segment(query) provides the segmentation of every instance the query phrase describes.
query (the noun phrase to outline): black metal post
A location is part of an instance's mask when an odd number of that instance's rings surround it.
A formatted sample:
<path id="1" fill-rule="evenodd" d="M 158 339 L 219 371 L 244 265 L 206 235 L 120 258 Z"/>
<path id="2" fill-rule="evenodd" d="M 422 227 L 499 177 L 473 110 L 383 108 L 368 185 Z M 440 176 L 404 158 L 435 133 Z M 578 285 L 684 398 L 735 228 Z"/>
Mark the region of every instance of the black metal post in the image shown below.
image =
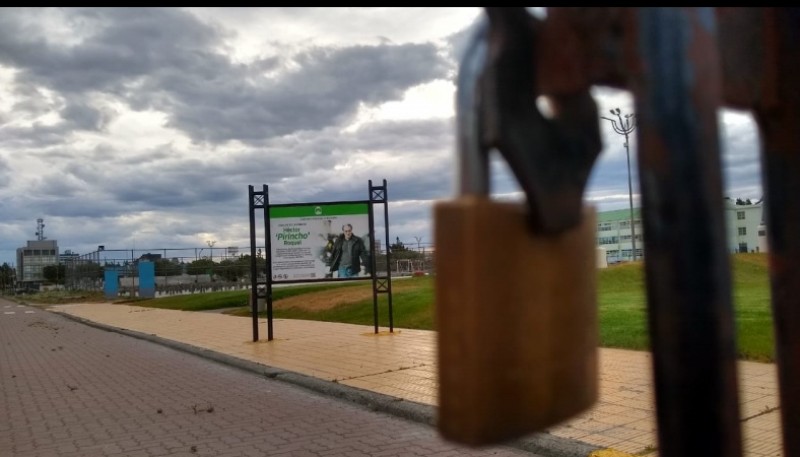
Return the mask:
<path id="1" fill-rule="evenodd" d="M 379 331 L 378 308 L 377 263 L 376 259 L 375 242 L 374 214 L 373 207 L 373 189 L 372 180 L 368 181 L 369 208 L 368 215 L 370 236 L 372 245 L 370 249 L 371 254 L 371 266 L 373 290 L 373 305 L 374 327 L 374 332 L 376 335 Z"/>
<path id="2" fill-rule="evenodd" d="M 254 202 L 255 194 L 253 185 L 249 185 L 249 206 L 250 240 L 250 264 L 251 292 L 250 296 L 251 300 L 252 327 L 253 341 L 257 342 L 259 337 L 258 334 L 258 311 L 257 270 L 256 247 L 255 224 L 255 207 Z"/>
<path id="3" fill-rule="evenodd" d="M 268 342 L 273 340 L 273 319 L 272 274 L 271 251 L 271 238 L 269 220 L 269 199 L 268 186 L 263 184 L 263 200 L 265 244 L 266 289 L 267 315 Z"/>
<path id="4" fill-rule="evenodd" d="M 370 206 L 369 216 L 370 220 L 370 231 L 375 239 L 374 228 L 374 214 L 372 205 L 376 203 L 383 203 L 384 207 L 385 240 L 386 258 L 386 278 L 378 278 L 377 265 L 373 248 L 373 274 L 373 294 L 375 325 L 375 333 L 378 333 L 378 319 L 377 296 L 379 292 L 388 293 L 388 301 L 389 323 L 390 332 L 393 332 L 393 312 L 392 303 L 390 249 L 389 238 L 388 213 L 387 183 L 384 178 L 382 186 L 373 186 L 371 179 L 369 182 L 370 198 L 369 202 Z"/>
<path id="5" fill-rule="evenodd" d="M 388 300 L 389 324 L 390 332 L 393 332 L 393 306 L 392 301 L 391 278 L 391 269 L 389 243 L 389 228 L 388 205 L 388 191 L 387 182 L 384 178 L 383 182 L 384 196 L 384 221 L 386 241 L 387 251 L 387 278 L 388 286 L 387 284 Z"/>

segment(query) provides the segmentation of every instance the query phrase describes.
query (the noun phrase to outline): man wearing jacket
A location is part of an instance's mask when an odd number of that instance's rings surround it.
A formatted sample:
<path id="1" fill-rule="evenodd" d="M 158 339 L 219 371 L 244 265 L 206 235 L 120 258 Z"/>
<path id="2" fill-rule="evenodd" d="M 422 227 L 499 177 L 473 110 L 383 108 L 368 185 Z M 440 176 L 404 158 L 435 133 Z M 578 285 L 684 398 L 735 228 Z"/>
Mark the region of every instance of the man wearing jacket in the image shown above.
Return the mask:
<path id="1" fill-rule="evenodd" d="M 330 264 L 330 272 L 338 271 L 338 278 L 348 278 L 357 276 L 362 269 L 366 272 L 369 268 L 368 252 L 362 238 L 353 234 L 353 229 L 351 224 L 344 224 L 342 227 L 342 233 L 336 238 L 334 242 Z"/>

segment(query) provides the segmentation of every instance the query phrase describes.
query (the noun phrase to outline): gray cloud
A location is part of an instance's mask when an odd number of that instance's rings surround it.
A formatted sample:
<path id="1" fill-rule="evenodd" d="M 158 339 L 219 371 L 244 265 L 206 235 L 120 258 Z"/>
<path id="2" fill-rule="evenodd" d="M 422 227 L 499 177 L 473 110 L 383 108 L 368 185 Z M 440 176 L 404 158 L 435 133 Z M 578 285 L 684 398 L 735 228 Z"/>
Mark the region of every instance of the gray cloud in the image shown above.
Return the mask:
<path id="1" fill-rule="evenodd" d="M 135 110 L 157 109 L 168 113 L 168 125 L 184 132 L 195 141 L 215 144 L 235 140 L 252 143 L 302 130 L 316 130 L 350 121 L 361 104 L 372 105 L 399 98 L 406 89 L 447 75 L 448 64 L 440 57 L 432 44 L 417 44 L 335 47 L 316 47 L 291 56 L 272 57 L 260 60 L 251 66 L 233 63 L 228 57 L 214 51 L 225 35 L 186 12 L 157 8 L 100 8 L 69 10 L 76 16 L 72 20 L 94 23 L 96 31 L 76 45 L 63 45 L 26 34 L 8 17 L 4 22 L 9 26 L 0 35 L 0 61 L 19 69 L 17 79 L 48 88 L 64 95 L 66 105 L 61 112 L 74 129 L 99 130 L 107 124 L 108 114 L 77 98 L 98 92 L 112 94 Z M 30 87 L 24 86 L 16 94 L 29 100 Z M 282 69 L 277 76 L 265 76 L 264 69 Z"/>
<path id="2" fill-rule="evenodd" d="M 392 243 L 396 235 L 408 244 L 416 235 L 432 242 L 430 210 L 436 200 L 453 197 L 458 171 L 453 118 L 415 119 L 358 118 L 359 114 L 388 102 L 401 100 L 408 90 L 435 81 L 453 81 L 474 17 L 442 33 L 438 27 L 454 10 L 446 8 L 388 8 L 362 8 L 5 8 L 0 16 L 0 78 L 3 101 L 0 112 L 0 261 L 13 261 L 14 249 L 33 237 L 37 217 L 46 218 L 48 236 L 65 249 L 87 252 L 104 243 L 108 248 L 205 246 L 206 237 L 214 237 L 223 245 L 248 245 L 247 185 L 269 185 L 271 203 L 313 202 L 368 199 L 368 180 L 377 185 L 388 182 Z M 740 120 L 729 125 L 723 137 L 727 195 L 758 199 L 760 190 L 755 128 Z M 627 207 L 627 173 L 622 139 L 606 131 L 606 147 L 595 165 L 586 195 L 601 202 L 601 207 Z M 492 157 L 492 193 L 513 194 L 520 188 L 502 160 Z M 618 92 L 599 88 L 596 92 L 601 111 L 631 102 Z M 243 43 L 251 47 L 244 58 L 236 52 Z M 633 156 L 634 192 L 639 192 Z"/>

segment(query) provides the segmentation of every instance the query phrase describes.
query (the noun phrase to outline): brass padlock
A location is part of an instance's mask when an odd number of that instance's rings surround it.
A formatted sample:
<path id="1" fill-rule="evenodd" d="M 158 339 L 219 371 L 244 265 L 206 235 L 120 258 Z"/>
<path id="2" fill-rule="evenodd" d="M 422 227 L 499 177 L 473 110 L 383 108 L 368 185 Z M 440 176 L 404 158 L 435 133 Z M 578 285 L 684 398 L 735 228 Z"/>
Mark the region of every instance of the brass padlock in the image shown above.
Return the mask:
<path id="1" fill-rule="evenodd" d="M 435 293 L 435 324 L 438 335 L 438 429 L 445 439 L 473 446 L 497 443 L 551 427 L 589 408 L 598 397 L 598 337 L 596 297 L 596 218 L 594 209 L 580 203 L 583 181 L 597 152 L 594 141 L 579 142 L 568 154 L 558 155 L 559 140 L 571 141 L 535 112 L 526 117 L 534 123 L 531 134 L 503 130 L 507 125 L 486 129 L 487 122 L 503 118 L 497 115 L 513 97 L 500 98 L 498 103 L 489 103 L 492 73 L 483 73 L 490 51 L 503 48 L 486 46 L 487 27 L 485 23 L 475 36 L 460 69 L 457 98 L 457 116 L 461 177 L 460 198 L 434 205 L 436 260 Z M 514 172 L 524 177 L 530 206 L 493 200 L 488 196 L 488 147 L 501 144 Z M 597 121 L 592 102 L 587 98 L 586 122 L 589 139 L 594 139 Z M 547 206 L 538 221 L 548 230 L 532 231 L 530 205 L 542 209 L 542 200 Z M 504 142 L 498 137 L 506 134 L 523 142 Z M 550 190 L 554 196 L 567 195 L 573 199 L 544 198 Z M 521 172 L 515 165 L 531 164 L 530 160 L 539 160 Z M 495 84 L 499 90 L 513 91 L 519 88 Z M 493 140 L 482 136 L 487 131 L 496 136 Z M 527 190 L 536 188 L 543 193 L 532 195 Z M 568 177 L 563 184 L 552 176 Z M 509 110 L 512 116 L 524 110 Z M 586 150 L 579 158 L 574 152 Z M 524 175 L 533 169 L 536 176 Z M 565 187 L 553 190 L 554 183 Z M 496 111 L 479 111 L 488 107 Z"/>
<path id="2" fill-rule="evenodd" d="M 594 209 L 586 208 L 580 226 L 555 236 L 535 236 L 529 230 L 524 206 L 518 204 L 494 202 L 487 198 L 469 196 L 435 206 L 436 285 L 435 289 L 436 327 L 438 334 L 439 412 L 438 427 L 444 438 L 470 445 L 483 445 L 518 437 L 556 424 L 590 407 L 597 400 L 598 384 L 595 237 Z"/>

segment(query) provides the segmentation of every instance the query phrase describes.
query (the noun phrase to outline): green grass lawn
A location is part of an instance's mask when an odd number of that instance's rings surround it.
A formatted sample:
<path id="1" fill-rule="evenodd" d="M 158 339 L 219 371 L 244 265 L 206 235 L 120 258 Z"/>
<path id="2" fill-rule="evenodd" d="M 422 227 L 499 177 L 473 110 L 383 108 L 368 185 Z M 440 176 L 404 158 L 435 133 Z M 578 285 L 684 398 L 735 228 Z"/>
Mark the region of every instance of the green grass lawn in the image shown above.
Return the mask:
<path id="1" fill-rule="evenodd" d="M 641 262 L 621 264 L 605 269 L 598 270 L 598 315 L 601 345 L 605 347 L 613 347 L 643 350 L 648 348 L 645 296 L 644 274 Z"/>
<path id="2" fill-rule="evenodd" d="M 249 290 L 239 290 L 235 291 L 227 291 L 198 294 L 176 295 L 153 299 L 136 299 L 134 304 L 139 306 L 190 311 L 203 311 L 227 308 L 242 308 L 249 316 Z M 366 283 L 354 282 L 346 282 L 338 284 L 299 285 L 286 287 L 273 287 L 273 301 L 308 293 L 350 287 L 370 287 Z"/>
<path id="3" fill-rule="evenodd" d="M 739 355 L 741 359 L 769 362 L 774 362 L 774 339 L 766 254 L 736 254 L 732 259 L 732 271 L 733 297 Z M 632 349 L 649 349 L 643 265 L 638 263 L 617 266 L 600 271 L 598 281 L 599 326 L 602 346 Z"/>
<path id="4" fill-rule="evenodd" d="M 643 264 L 636 262 L 598 270 L 598 304 L 601 346 L 641 350 L 649 349 Z M 766 258 L 766 254 L 737 254 L 732 257 L 733 289 L 739 355 L 743 359 L 767 362 L 773 362 L 774 343 Z M 432 330 L 434 326 L 434 277 L 402 278 L 402 286 L 392 291 L 393 327 Z M 226 314 L 251 317 L 247 291 L 235 291 L 176 296 L 135 301 L 135 305 L 193 311 L 227 308 Z M 274 310 L 274 318 L 303 319 L 373 325 L 373 300 L 369 298 L 320 311 L 311 311 L 295 308 Z M 273 288 L 273 302 L 292 296 L 345 287 L 372 289 L 371 281 L 337 284 L 288 286 Z M 386 327 L 389 323 L 387 294 L 378 294 L 379 326 Z M 401 280 L 395 280 L 392 284 L 400 284 Z"/>
<path id="5" fill-rule="evenodd" d="M 774 332 L 772 322 L 772 314 L 767 266 L 767 256 L 763 254 L 737 254 L 733 263 L 733 294 L 737 327 L 738 349 L 741 357 L 745 359 L 774 362 Z"/>
<path id="6" fill-rule="evenodd" d="M 392 314 L 394 327 L 429 330 L 433 329 L 433 298 L 434 294 L 432 277 L 403 278 L 403 291 L 392 291 Z M 374 305 L 373 298 L 341 305 L 323 311 L 310 311 L 294 308 L 283 310 L 275 310 L 273 316 L 277 318 L 302 319 L 370 325 L 374 324 Z M 379 326 L 389 326 L 388 298 L 387 294 L 378 294 L 378 314 Z M 250 316 L 250 309 L 237 309 L 228 313 L 243 316 Z M 371 282 L 356 287 L 363 287 L 371 290 Z"/>

